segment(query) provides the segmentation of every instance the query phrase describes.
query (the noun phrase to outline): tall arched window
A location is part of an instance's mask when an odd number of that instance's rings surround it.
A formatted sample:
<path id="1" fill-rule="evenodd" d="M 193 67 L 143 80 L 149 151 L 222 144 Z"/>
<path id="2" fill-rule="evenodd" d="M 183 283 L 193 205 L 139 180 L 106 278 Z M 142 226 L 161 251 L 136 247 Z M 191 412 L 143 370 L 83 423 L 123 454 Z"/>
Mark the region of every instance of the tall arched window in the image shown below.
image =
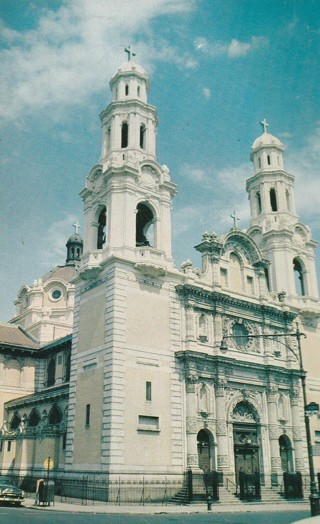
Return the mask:
<path id="1" fill-rule="evenodd" d="M 70 375 L 71 361 L 71 354 L 69 353 L 66 358 L 65 367 L 65 380 L 67 383 L 70 379 Z"/>
<path id="2" fill-rule="evenodd" d="M 296 294 L 300 296 L 304 296 L 305 294 L 305 286 L 303 269 L 301 264 L 299 260 L 294 258 L 293 263 L 293 267 L 295 280 Z"/>
<path id="3" fill-rule="evenodd" d="M 268 165 L 271 165 L 271 160 L 270 155 L 267 155 L 267 161 Z"/>
<path id="4" fill-rule="evenodd" d="M 54 385 L 55 383 L 55 377 L 56 365 L 55 358 L 52 357 L 49 361 L 47 368 L 47 386 L 49 387 Z"/>
<path id="5" fill-rule="evenodd" d="M 54 405 L 50 411 L 49 413 L 48 420 L 49 425 L 55 425 L 60 423 L 62 419 L 62 415 L 61 411 L 58 407 Z"/>
<path id="6" fill-rule="evenodd" d="M 127 122 L 123 122 L 121 128 L 121 148 L 125 148 L 128 147 L 128 143 L 129 127 Z"/>
<path id="7" fill-rule="evenodd" d="M 104 206 L 99 215 L 98 220 L 97 244 L 97 249 L 103 249 L 103 247 L 106 241 L 106 207 Z"/>
<path id="8" fill-rule="evenodd" d="M 145 149 L 145 145 L 146 131 L 146 126 L 143 124 L 141 124 L 140 127 L 140 148 Z"/>
<path id="9" fill-rule="evenodd" d="M 125 95 L 128 96 L 129 94 L 129 86 L 127 83 L 125 86 Z"/>
<path id="10" fill-rule="evenodd" d="M 17 429 L 18 428 L 21 421 L 21 418 L 18 413 L 15 413 L 10 423 L 10 429 L 13 431 Z"/>
<path id="11" fill-rule="evenodd" d="M 277 200 L 276 191 L 274 188 L 271 188 L 270 191 L 270 203 L 272 211 L 276 212 L 278 208 L 277 204 Z"/>
<path id="12" fill-rule="evenodd" d="M 261 214 L 262 210 L 261 199 L 261 195 L 259 191 L 256 194 L 257 209 L 257 213 L 260 214 Z"/>
<path id="13" fill-rule="evenodd" d="M 236 253 L 231 253 L 230 256 L 230 282 L 229 286 L 232 290 L 237 291 L 242 291 L 243 287 L 242 282 L 242 278 L 241 261 L 239 257 Z"/>
<path id="14" fill-rule="evenodd" d="M 28 426 L 31 427 L 35 427 L 39 424 L 40 420 L 40 416 L 37 410 L 37 409 L 33 408 L 31 412 L 28 419 Z"/>
<path id="15" fill-rule="evenodd" d="M 139 203 L 137 207 L 136 214 L 136 246 L 148 246 L 153 245 L 153 226 L 154 218 L 153 213 L 147 205 L 143 203 Z"/>

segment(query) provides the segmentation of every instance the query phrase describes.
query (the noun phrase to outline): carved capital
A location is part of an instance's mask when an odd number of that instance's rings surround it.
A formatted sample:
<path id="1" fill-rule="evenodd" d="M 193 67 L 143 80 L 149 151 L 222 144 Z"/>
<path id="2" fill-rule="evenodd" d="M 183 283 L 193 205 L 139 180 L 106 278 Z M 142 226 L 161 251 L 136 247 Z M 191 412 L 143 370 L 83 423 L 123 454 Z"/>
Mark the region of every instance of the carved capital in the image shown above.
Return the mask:
<path id="1" fill-rule="evenodd" d="M 299 441 L 303 440 L 303 432 L 301 428 L 299 427 L 294 427 L 292 431 L 293 436 L 293 440 L 295 441 Z"/>
<path id="2" fill-rule="evenodd" d="M 197 418 L 195 417 L 186 417 L 186 432 L 189 433 L 197 433 Z"/>
<path id="3" fill-rule="evenodd" d="M 227 427 L 226 422 L 222 421 L 217 421 L 216 426 L 216 430 L 217 436 L 223 436 L 227 435 Z"/>
<path id="4" fill-rule="evenodd" d="M 273 470 L 277 470 L 281 469 L 281 458 L 279 457 L 271 457 L 271 469 Z"/>
<path id="5" fill-rule="evenodd" d="M 280 437 L 281 431 L 281 430 L 278 426 L 272 425 L 273 426 L 269 426 L 269 433 L 270 439 L 278 439 Z"/>
<path id="6" fill-rule="evenodd" d="M 188 469 L 197 468 L 198 468 L 198 455 L 192 454 L 187 454 L 187 465 Z"/>
<path id="7" fill-rule="evenodd" d="M 229 460 L 227 455 L 225 455 L 219 454 L 217 458 L 217 464 L 219 469 L 223 469 L 228 467 L 229 465 Z"/>

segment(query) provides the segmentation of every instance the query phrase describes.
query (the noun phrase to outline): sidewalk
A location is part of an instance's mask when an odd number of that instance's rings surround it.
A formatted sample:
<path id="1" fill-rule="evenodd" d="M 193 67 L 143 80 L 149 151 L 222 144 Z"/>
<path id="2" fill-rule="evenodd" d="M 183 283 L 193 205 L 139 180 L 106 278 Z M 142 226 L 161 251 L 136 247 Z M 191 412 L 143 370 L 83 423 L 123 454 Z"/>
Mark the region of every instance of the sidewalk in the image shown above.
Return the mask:
<path id="1" fill-rule="evenodd" d="M 124 514 L 166 514 L 185 513 L 208 513 L 207 504 L 193 504 L 189 506 L 171 505 L 162 505 L 148 504 L 144 506 L 140 505 L 117 505 L 99 504 L 89 505 L 73 504 L 62 502 L 57 502 L 48 506 L 34 506 L 34 499 L 25 499 L 24 507 L 41 511 L 58 511 L 80 513 L 78 512 L 91 513 Z M 234 512 L 232 513 L 243 512 L 261 512 L 284 511 L 298 511 L 309 510 L 310 506 L 309 502 L 292 502 L 288 503 L 272 504 L 257 503 L 229 504 L 220 504 L 218 503 L 212 504 L 212 512 L 217 513 Z"/>

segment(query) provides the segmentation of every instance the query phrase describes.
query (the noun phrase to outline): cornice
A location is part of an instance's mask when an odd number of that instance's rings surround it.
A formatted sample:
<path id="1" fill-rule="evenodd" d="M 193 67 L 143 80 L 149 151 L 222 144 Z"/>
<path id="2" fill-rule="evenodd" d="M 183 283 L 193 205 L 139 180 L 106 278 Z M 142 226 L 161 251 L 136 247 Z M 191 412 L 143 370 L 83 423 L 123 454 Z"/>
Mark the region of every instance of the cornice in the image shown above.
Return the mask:
<path id="1" fill-rule="evenodd" d="M 50 402 L 68 398 L 69 392 L 69 383 L 67 383 L 62 385 L 53 387 L 49 389 L 40 391 L 30 395 L 25 396 L 9 401 L 4 404 L 5 409 L 17 409 L 35 405 L 42 403 Z"/>
<path id="2" fill-rule="evenodd" d="M 211 306 L 219 308 L 223 307 L 226 308 L 235 308 L 262 314 L 269 317 L 288 322 L 292 322 L 296 317 L 296 313 L 285 311 L 281 309 L 256 302 L 251 302 L 215 291 L 207 290 L 203 288 L 188 284 L 176 286 L 176 290 L 179 296 L 187 300 L 190 299 L 196 301 L 204 301 Z"/>

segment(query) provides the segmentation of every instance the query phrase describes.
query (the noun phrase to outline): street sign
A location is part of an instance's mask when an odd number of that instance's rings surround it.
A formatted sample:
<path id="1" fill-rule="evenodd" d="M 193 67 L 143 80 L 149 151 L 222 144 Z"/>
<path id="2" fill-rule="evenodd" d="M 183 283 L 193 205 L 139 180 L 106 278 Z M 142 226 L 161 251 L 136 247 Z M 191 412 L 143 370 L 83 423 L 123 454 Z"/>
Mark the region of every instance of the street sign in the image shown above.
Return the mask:
<path id="1" fill-rule="evenodd" d="M 52 470 L 54 465 L 54 462 L 53 461 L 49 456 L 46 460 L 45 458 L 44 464 L 44 468 L 47 470 Z"/>

